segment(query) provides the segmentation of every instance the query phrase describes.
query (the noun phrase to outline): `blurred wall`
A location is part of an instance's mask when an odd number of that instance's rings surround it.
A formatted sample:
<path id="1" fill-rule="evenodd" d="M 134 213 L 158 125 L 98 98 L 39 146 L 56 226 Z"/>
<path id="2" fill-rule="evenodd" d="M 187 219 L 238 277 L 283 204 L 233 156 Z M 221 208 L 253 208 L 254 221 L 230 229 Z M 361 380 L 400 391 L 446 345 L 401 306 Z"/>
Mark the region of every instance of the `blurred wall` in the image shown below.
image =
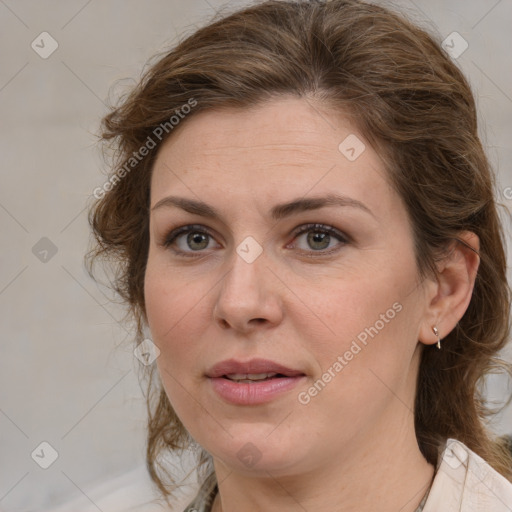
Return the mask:
<path id="1" fill-rule="evenodd" d="M 89 238 L 85 207 L 95 187 L 103 185 L 102 163 L 95 143 L 99 120 L 108 110 L 104 102 L 114 80 L 138 77 L 147 58 L 206 21 L 221 7 L 220 0 L 72 0 L 0 0 L 0 157 L 1 161 L 0 218 L 2 237 L 0 252 L 0 312 L 2 320 L 0 371 L 0 510 L 15 511 L 37 510 L 81 493 L 85 495 L 96 483 L 143 465 L 145 410 L 137 378 L 138 360 L 133 356 L 129 333 L 120 322 L 123 312 L 88 277 L 82 265 Z M 497 0 L 402 0 L 386 4 L 398 6 L 442 39 L 452 34 L 448 42 L 478 96 L 482 138 L 499 173 L 499 192 L 507 208 L 512 208 L 512 31 L 512 2 Z M 489 397 L 501 398 L 506 391 L 506 381 L 497 377 L 489 382 Z M 511 408 L 497 418 L 496 431 L 512 432 Z M 47 470 L 39 466 L 50 462 L 54 449 L 59 456 Z M 247 2 L 229 2 L 228 9 Z"/>

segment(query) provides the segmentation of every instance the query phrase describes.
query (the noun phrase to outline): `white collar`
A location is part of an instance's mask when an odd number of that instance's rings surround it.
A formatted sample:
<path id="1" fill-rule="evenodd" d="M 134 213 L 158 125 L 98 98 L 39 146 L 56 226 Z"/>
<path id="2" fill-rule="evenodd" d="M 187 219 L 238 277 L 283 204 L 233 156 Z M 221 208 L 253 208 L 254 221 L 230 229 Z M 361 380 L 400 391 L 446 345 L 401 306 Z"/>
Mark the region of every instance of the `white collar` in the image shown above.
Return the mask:
<path id="1" fill-rule="evenodd" d="M 426 503 L 422 512 L 512 512 L 512 484 L 485 461 L 460 441 L 451 438 L 448 439 L 441 456 L 440 462 Z"/>

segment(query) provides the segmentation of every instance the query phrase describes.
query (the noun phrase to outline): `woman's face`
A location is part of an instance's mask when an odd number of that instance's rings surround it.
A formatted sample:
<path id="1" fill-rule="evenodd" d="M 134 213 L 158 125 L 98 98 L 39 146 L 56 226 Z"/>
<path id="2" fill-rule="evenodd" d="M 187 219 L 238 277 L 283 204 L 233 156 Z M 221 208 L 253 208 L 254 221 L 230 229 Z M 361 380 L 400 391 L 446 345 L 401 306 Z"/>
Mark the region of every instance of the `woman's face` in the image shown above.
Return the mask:
<path id="1" fill-rule="evenodd" d="M 150 248 L 145 278 L 146 311 L 152 338 L 161 352 L 157 364 L 169 401 L 192 437 L 226 467 L 243 472 L 271 472 L 284 475 L 340 462 L 339 457 L 382 442 L 385 436 L 413 425 L 412 410 L 420 351 L 419 330 L 426 317 L 427 299 L 416 268 L 411 227 L 402 200 L 387 182 L 383 162 L 348 120 L 313 102 L 287 96 L 248 110 L 205 111 L 189 119 L 160 149 L 151 182 Z"/>

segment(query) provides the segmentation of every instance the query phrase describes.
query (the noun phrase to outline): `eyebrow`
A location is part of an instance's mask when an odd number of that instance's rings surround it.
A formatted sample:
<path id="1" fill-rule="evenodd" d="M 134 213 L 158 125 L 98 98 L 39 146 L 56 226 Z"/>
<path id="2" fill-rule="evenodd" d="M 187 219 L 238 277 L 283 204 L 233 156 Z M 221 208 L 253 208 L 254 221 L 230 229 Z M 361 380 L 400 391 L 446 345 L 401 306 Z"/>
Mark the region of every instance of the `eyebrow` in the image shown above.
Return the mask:
<path id="1" fill-rule="evenodd" d="M 346 196 L 335 194 L 330 194 L 322 197 L 302 198 L 298 198 L 288 202 L 276 205 L 271 209 L 270 214 L 271 219 L 278 220 L 288 217 L 301 212 L 314 210 L 329 206 L 350 207 L 357 208 L 375 217 L 371 210 L 363 203 L 355 199 Z M 188 198 L 173 196 L 168 196 L 157 202 L 151 209 L 152 211 L 164 207 L 178 207 L 192 214 L 214 219 L 221 219 L 222 215 L 214 208 L 206 203 Z"/>

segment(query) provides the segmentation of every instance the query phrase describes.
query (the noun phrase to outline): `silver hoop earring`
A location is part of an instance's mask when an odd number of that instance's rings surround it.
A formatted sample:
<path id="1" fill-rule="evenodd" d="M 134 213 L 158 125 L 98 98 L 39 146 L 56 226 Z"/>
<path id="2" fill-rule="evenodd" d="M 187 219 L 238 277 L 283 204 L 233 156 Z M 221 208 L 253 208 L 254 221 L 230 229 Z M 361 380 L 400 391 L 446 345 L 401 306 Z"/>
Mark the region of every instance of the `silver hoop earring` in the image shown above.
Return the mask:
<path id="1" fill-rule="evenodd" d="M 437 348 L 440 349 L 441 349 L 441 345 L 439 332 L 436 326 L 435 325 L 432 329 L 437 338 Z"/>

